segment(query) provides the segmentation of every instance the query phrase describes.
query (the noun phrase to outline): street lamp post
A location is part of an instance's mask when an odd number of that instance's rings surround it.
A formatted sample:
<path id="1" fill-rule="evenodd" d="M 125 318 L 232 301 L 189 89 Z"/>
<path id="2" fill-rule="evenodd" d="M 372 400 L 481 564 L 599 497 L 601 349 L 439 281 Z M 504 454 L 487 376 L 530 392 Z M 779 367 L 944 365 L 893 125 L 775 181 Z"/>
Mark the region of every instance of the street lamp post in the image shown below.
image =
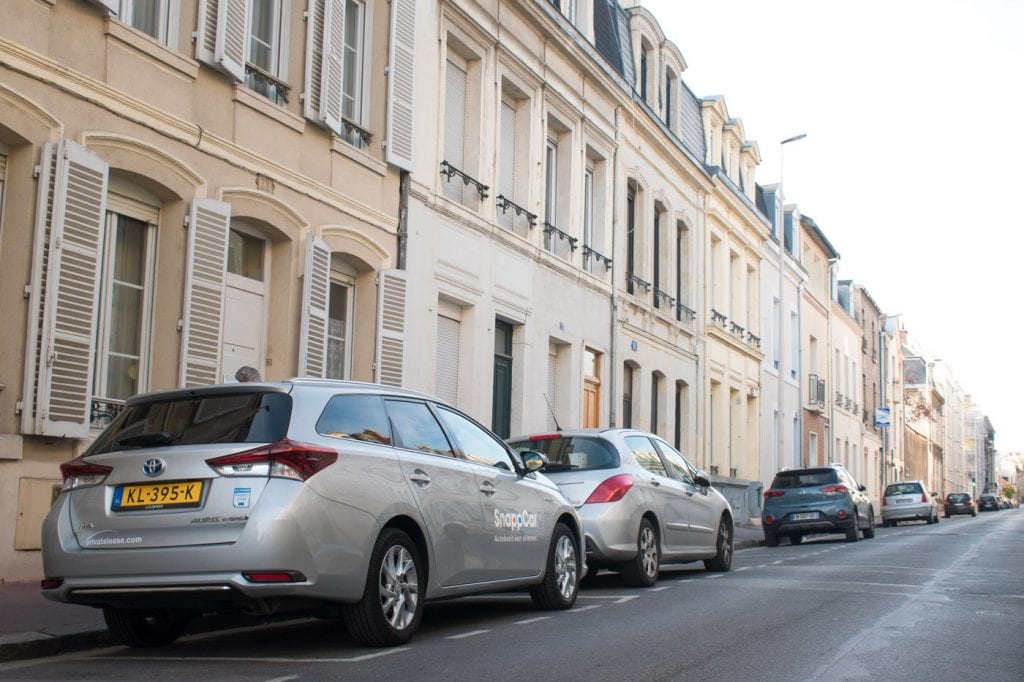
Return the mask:
<path id="1" fill-rule="evenodd" d="M 784 328 L 784 271 L 785 267 L 784 258 L 785 200 L 783 183 L 784 177 L 784 159 L 785 145 L 807 137 L 807 133 L 800 133 L 784 139 L 780 143 L 780 158 L 777 224 L 778 247 L 779 291 L 778 333 L 777 337 L 780 347 Z M 778 396 L 777 423 L 777 449 L 776 466 L 784 451 L 785 433 L 783 416 L 784 412 L 784 392 L 782 348 L 778 347 L 776 351 L 779 361 L 777 371 Z M 802 433 L 793 435 L 798 440 L 802 439 Z M 798 377 L 798 382 L 802 389 L 802 377 Z M 799 343 L 799 339 L 791 339 L 791 343 Z M 793 462 L 795 466 L 800 466 L 802 462 Z M 797 451 L 802 453 L 802 442 Z M 802 410 L 802 399 L 798 408 Z"/>

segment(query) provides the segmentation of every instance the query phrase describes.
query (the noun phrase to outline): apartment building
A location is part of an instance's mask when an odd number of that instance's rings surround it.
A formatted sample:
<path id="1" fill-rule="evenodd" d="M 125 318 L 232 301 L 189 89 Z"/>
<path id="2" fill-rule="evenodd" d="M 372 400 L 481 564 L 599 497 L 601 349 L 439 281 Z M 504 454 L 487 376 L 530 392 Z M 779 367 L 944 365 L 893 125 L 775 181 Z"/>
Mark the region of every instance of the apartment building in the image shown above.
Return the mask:
<path id="1" fill-rule="evenodd" d="M 833 401 L 830 407 L 830 421 L 832 432 L 830 461 L 839 462 L 845 466 L 859 483 L 865 484 L 865 469 L 862 454 L 862 401 L 860 368 L 862 339 L 860 326 L 854 316 L 852 282 L 848 280 L 839 280 L 834 287 L 834 296 L 831 302 L 831 372 L 834 389 Z"/>
<path id="2" fill-rule="evenodd" d="M 379 281 L 397 265 L 403 120 L 389 107 L 387 71 L 398 94 L 410 66 L 391 55 L 407 36 L 391 30 L 416 10 L 411 0 L 329 0 L 220 3 L 209 0 L 183 0 L 146 4 L 112 0 L 10 1 L 0 22 L 0 175 L 3 193 L 0 221 L 0 307 L 5 312 L 0 377 L 0 580 L 33 579 L 39 577 L 39 526 L 61 482 L 57 464 L 79 455 L 133 393 L 231 380 L 239 366 L 253 366 L 270 380 L 299 375 L 381 379 Z"/>
<path id="3" fill-rule="evenodd" d="M 800 215 L 802 264 L 807 273 L 807 281 L 802 291 L 801 304 L 802 335 L 801 364 L 804 384 L 802 441 L 804 455 L 803 466 L 819 466 L 828 463 L 832 457 L 831 419 L 835 396 L 833 385 L 831 341 L 831 304 L 834 269 L 840 256 L 821 229 L 810 216 Z"/>
<path id="4" fill-rule="evenodd" d="M 944 416 L 946 398 L 935 378 L 936 359 L 932 355 L 924 352 L 921 345 L 912 335 L 905 331 L 902 338 L 903 352 L 903 376 L 904 417 L 906 425 L 904 443 L 904 456 L 907 478 L 926 480 L 931 490 L 941 491 L 943 487 L 945 429 L 946 421 Z"/>
<path id="5" fill-rule="evenodd" d="M 861 333 L 860 376 L 862 439 L 860 455 L 861 483 L 868 487 L 868 495 L 878 501 L 882 492 L 882 434 L 876 420 L 880 399 L 881 372 L 880 353 L 881 347 L 880 332 L 884 317 L 878 305 L 864 286 L 853 285 L 853 305 Z"/>
<path id="6" fill-rule="evenodd" d="M 884 458 L 884 483 L 906 479 L 905 472 L 904 450 L 906 422 L 905 417 L 905 405 L 902 380 L 903 372 L 902 345 L 899 340 L 904 336 L 900 314 L 886 316 L 882 324 L 881 351 L 884 362 L 882 366 L 881 399 L 881 407 L 889 409 L 889 426 L 881 429 Z"/>

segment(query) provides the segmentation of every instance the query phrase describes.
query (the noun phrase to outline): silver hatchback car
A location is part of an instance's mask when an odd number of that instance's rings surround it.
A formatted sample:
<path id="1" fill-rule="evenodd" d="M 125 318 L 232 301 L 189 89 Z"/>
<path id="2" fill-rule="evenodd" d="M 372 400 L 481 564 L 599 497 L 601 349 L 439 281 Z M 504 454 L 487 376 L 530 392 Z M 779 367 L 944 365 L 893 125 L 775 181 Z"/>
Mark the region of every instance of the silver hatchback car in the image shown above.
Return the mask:
<path id="1" fill-rule="evenodd" d="M 627 585 L 648 586 L 655 584 L 661 564 L 703 560 L 707 570 L 728 571 L 731 566 L 734 539 L 732 510 L 727 500 L 711 486 L 707 474 L 694 468 L 679 452 L 654 434 L 626 429 L 571 430 L 514 437 L 508 441 L 519 452 L 540 452 L 549 460 L 542 470 L 556 483 L 579 510 L 584 522 L 588 566 L 618 571 Z"/>
<path id="2" fill-rule="evenodd" d="M 882 497 L 881 508 L 881 513 L 883 525 L 894 527 L 901 521 L 924 520 L 928 524 L 939 523 L 939 506 L 936 498 L 937 494 L 929 492 L 927 485 L 923 480 L 911 480 L 894 482 L 887 485 Z"/>
<path id="3" fill-rule="evenodd" d="M 44 595 L 52 600 L 102 607 L 108 627 L 122 642 L 137 647 L 174 642 L 191 618 L 206 612 L 274 613 L 295 610 L 342 616 L 355 640 L 375 646 L 407 642 L 421 620 L 424 600 L 527 587 L 539 608 L 562 609 L 572 607 L 585 569 L 580 516 L 552 482 L 538 472 L 545 462 L 536 453 L 520 457 L 492 433 L 462 413 L 426 395 L 371 384 L 296 379 L 288 382 L 234 384 L 137 395 L 82 456 L 63 465 L 64 488 L 43 526 Z"/>

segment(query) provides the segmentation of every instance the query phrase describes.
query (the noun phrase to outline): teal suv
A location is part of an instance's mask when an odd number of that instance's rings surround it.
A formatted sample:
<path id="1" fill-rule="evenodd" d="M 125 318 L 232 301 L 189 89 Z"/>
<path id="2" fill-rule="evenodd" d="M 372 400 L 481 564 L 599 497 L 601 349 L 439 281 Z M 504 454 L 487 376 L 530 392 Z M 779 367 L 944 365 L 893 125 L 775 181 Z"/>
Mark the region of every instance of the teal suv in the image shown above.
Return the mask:
<path id="1" fill-rule="evenodd" d="M 769 489 L 765 491 L 762 521 L 766 545 L 770 547 L 778 546 L 780 537 L 787 536 L 792 544 L 799 544 L 806 535 L 817 534 L 844 533 L 849 542 L 857 542 L 859 532 L 866 539 L 874 537 L 874 518 L 872 505 L 866 493 L 866 487 L 858 484 L 850 473 L 841 465 L 834 464 L 820 467 L 782 470 L 776 474 Z"/>

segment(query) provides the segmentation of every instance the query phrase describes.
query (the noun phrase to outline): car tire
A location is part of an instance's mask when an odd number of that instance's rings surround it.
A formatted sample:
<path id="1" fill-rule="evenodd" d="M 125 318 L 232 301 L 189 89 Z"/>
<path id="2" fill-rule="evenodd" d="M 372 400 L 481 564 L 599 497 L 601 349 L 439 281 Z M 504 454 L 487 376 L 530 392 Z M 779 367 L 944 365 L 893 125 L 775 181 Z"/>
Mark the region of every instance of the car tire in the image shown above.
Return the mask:
<path id="1" fill-rule="evenodd" d="M 704 560 L 704 565 L 707 571 L 724 572 L 730 571 L 734 548 L 732 524 L 729 519 L 724 516 L 720 520 L 719 528 L 716 540 L 716 554 L 713 558 Z"/>
<path id="2" fill-rule="evenodd" d="M 868 520 L 868 524 L 862 531 L 864 539 L 871 539 L 875 537 L 875 523 L 873 513 L 873 509 L 869 509 Z"/>
<path id="3" fill-rule="evenodd" d="M 971 517 L 975 517 L 977 516 L 977 512 L 976 511 L 972 511 L 971 513 Z"/>
<path id="4" fill-rule="evenodd" d="M 793 545 L 797 545 L 801 544 L 803 540 L 803 536 L 799 534 L 789 536 L 790 542 Z"/>
<path id="5" fill-rule="evenodd" d="M 360 643 L 373 646 L 393 646 L 406 643 L 417 629 L 423 612 L 421 577 L 425 577 L 418 549 L 408 534 L 398 528 L 385 528 L 378 538 L 371 555 L 363 595 L 358 603 L 347 606 L 343 611 L 344 620 L 352 637 Z"/>
<path id="6" fill-rule="evenodd" d="M 858 519 L 854 518 L 852 526 L 845 531 L 846 540 L 849 542 L 857 542 L 859 539 L 859 529 L 857 524 L 857 520 Z"/>
<path id="7" fill-rule="evenodd" d="M 637 554 L 633 559 L 623 563 L 620 567 L 620 574 L 623 581 L 626 585 L 640 587 L 648 587 L 654 585 L 658 578 L 660 562 L 659 540 L 655 527 L 648 518 L 642 518 L 640 524 L 637 536 Z"/>
<path id="8" fill-rule="evenodd" d="M 890 527 L 896 527 L 898 526 L 898 522 L 894 520 L 891 520 L 886 523 Z"/>
<path id="9" fill-rule="evenodd" d="M 765 539 L 765 545 L 769 547 L 779 547 L 779 537 L 777 533 L 766 532 L 764 533 Z"/>
<path id="10" fill-rule="evenodd" d="M 131 647 L 149 647 L 169 645 L 178 639 L 183 633 L 192 617 L 191 612 L 171 609 L 139 610 L 114 607 L 103 607 L 103 614 L 107 627 L 120 642 Z"/>
<path id="11" fill-rule="evenodd" d="M 557 522 L 551 541 L 542 582 L 530 589 L 531 598 L 537 607 L 546 610 L 568 609 L 575 603 L 579 587 L 580 561 L 576 538 L 565 524 Z"/>

